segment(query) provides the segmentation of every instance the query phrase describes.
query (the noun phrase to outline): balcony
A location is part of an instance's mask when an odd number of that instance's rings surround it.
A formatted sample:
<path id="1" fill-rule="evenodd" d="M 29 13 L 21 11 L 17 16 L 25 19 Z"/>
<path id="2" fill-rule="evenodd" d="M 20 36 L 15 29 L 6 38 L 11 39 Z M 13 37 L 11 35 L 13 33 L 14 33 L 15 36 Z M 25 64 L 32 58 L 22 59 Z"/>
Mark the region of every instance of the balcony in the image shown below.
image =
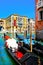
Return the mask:
<path id="1" fill-rule="evenodd" d="M 37 8 L 43 7 L 43 1 L 39 1 L 37 5 Z"/>

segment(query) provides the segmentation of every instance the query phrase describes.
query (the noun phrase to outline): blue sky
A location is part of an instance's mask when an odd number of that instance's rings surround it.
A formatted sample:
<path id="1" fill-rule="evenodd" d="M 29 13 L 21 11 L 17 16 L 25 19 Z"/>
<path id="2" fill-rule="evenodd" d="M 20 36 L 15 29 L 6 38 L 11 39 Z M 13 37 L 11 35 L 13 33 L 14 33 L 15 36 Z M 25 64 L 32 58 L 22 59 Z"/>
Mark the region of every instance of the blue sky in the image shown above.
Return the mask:
<path id="1" fill-rule="evenodd" d="M 0 18 L 5 18 L 12 14 L 18 14 L 22 16 L 27 16 L 29 18 L 35 18 L 35 0 L 0 0 Z"/>

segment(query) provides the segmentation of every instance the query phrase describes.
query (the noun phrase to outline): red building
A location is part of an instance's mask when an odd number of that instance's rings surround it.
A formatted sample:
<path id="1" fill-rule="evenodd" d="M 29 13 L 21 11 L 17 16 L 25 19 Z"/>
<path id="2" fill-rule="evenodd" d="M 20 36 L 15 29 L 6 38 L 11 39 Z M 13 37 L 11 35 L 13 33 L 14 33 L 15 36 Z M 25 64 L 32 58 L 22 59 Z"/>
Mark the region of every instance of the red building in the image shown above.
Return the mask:
<path id="1" fill-rule="evenodd" d="M 43 40 L 43 0 L 36 0 L 36 39 Z"/>

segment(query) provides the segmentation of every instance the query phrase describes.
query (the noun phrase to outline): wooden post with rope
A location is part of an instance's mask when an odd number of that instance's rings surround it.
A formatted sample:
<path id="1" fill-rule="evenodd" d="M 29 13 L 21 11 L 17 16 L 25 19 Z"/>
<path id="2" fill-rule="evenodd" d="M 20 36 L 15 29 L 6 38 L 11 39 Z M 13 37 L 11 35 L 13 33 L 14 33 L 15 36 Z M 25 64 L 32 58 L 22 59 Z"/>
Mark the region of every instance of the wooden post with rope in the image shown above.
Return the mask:
<path id="1" fill-rule="evenodd" d="M 30 52 L 32 52 L 32 23 L 30 23 Z"/>
<path id="2" fill-rule="evenodd" d="M 27 52 L 32 52 L 32 23 L 29 24 L 30 28 L 30 50 L 27 50 Z"/>
<path id="3" fill-rule="evenodd" d="M 40 57 L 38 55 L 38 65 L 40 65 Z"/>

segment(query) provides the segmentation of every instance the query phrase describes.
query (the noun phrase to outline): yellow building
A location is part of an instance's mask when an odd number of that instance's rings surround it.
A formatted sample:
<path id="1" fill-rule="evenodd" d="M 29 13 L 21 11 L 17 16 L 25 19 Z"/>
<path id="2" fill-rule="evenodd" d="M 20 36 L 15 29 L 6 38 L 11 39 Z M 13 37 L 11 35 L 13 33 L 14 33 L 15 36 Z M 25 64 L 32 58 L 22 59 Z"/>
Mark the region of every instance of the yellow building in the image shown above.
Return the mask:
<path id="1" fill-rule="evenodd" d="M 16 29 L 18 33 L 24 33 L 26 29 L 28 32 L 28 26 L 29 22 L 28 21 L 28 17 L 24 16 L 16 15 L 18 14 L 14 14 L 9 16 L 5 19 L 0 19 L 0 27 L 1 27 L 5 28 L 3 29 L 10 33 L 12 33 L 14 30 L 14 33 Z"/>
<path id="2" fill-rule="evenodd" d="M 13 15 L 15 14 L 11 15 L 10 16 L 6 18 L 6 28 L 8 31 L 12 33 L 14 31 L 13 28 L 13 26 L 15 30 L 16 28 L 16 26 L 14 26 L 14 22 L 15 20 L 18 21 L 16 20 L 18 15 Z"/>
<path id="3" fill-rule="evenodd" d="M 11 32 L 11 16 L 10 16 L 6 18 L 6 30 L 10 32 Z"/>
<path id="4" fill-rule="evenodd" d="M 14 20 L 16 20 L 17 31 L 20 33 L 20 30 L 22 32 L 27 29 L 28 19 L 26 16 L 21 16 L 17 15 L 15 16 L 14 14 Z M 16 28 L 16 27 L 15 26 L 15 28 Z"/>
<path id="5" fill-rule="evenodd" d="M 22 32 L 27 29 L 28 19 L 26 16 L 21 16 L 14 14 L 12 15 L 7 18 L 6 19 L 6 29 L 11 32 L 13 31 L 13 26 L 15 30 L 16 29 L 18 32 L 19 34 L 21 30 L 21 32 Z M 14 24 L 14 22 L 15 22 L 15 23 Z"/>
<path id="6" fill-rule="evenodd" d="M 24 31 L 28 29 L 28 18 L 25 16 L 23 16 L 23 24 L 22 28 Z"/>

